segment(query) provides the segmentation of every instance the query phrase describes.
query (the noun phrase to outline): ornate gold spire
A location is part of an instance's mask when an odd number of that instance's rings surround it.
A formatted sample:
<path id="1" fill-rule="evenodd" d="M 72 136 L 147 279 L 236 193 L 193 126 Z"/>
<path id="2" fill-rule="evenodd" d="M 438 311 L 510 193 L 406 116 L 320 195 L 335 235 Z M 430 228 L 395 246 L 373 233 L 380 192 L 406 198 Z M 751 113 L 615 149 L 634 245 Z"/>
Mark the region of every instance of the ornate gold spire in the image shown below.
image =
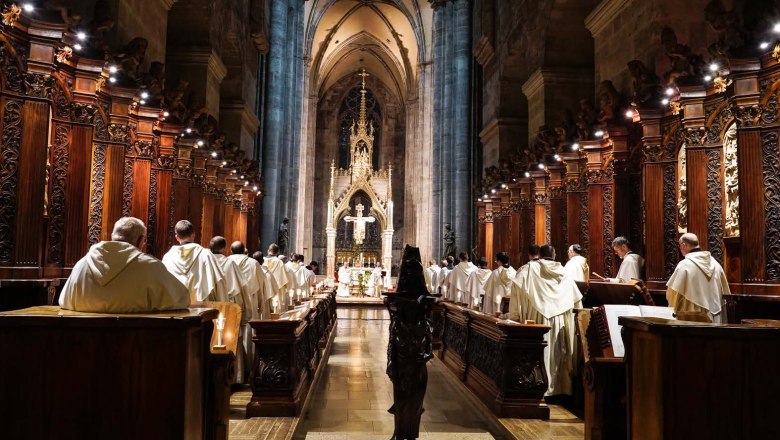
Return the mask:
<path id="1" fill-rule="evenodd" d="M 369 175 L 372 169 L 372 163 L 374 136 L 374 132 L 373 123 L 368 121 L 367 115 L 366 92 L 366 78 L 369 74 L 364 69 L 357 75 L 361 77 L 361 99 L 360 104 L 359 117 L 357 121 L 353 121 L 350 137 L 351 151 L 351 160 L 350 165 L 353 177 L 364 176 Z"/>

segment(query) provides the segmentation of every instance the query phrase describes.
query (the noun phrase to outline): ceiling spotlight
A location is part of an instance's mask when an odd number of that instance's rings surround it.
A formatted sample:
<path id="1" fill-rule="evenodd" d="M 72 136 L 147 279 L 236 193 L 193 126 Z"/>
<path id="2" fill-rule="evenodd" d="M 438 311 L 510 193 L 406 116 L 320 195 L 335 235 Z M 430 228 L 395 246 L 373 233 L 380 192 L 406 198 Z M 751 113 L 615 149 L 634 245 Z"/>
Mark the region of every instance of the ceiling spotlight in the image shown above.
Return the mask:
<path id="1" fill-rule="evenodd" d="M 246 176 L 242 175 L 241 174 L 240 179 L 245 179 L 245 177 Z"/>
<path id="2" fill-rule="evenodd" d="M 147 99 L 149 96 L 150 95 L 146 92 L 142 92 L 140 96 L 142 97 L 140 98 Z"/>
<path id="3" fill-rule="evenodd" d="M 576 142 L 571 145 L 571 149 L 574 151 L 578 151 L 580 147 L 579 143 L 576 143 Z"/>
<path id="4" fill-rule="evenodd" d="M 223 167 L 227 165 L 227 161 L 222 161 L 222 164 L 221 164 Z"/>
<path id="5" fill-rule="evenodd" d="M 109 81 L 112 83 L 115 83 L 117 81 L 115 77 L 109 77 Z"/>
<path id="6" fill-rule="evenodd" d="M 627 118 L 633 118 L 634 114 L 633 110 L 627 110 L 625 115 L 626 115 Z"/>
<path id="7" fill-rule="evenodd" d="M 605 135 L 603 130 L 599 130 L 595 132 L 594 131 L 594 136 L 599 137 L 599 138 Z"/>
<path id="8" fill-rule="evenodd" d="M 216 158 L 218 155 L 219 154 L 215 151 L 211 153 L 211 157 L 213 158 Z"/>
<path id="9" fill-rule="evenodd" d="M 167 118 L 168 116 L 169 118 L 170 114 L 168 111 L 164 111 L 163 113 L 163 117 Z"/>
<path id="10" fill-rule="evenodd" d="M 203 140 L 199 140 L 195 143 L 197 143 L 197 145 L 201 147 L 204 146 L 204 142 Z"/>
<path id="11" fill-rule="evenodd" d="M 704 78 L 705 82 L 708 82 L 712 80 L 712 76 L 708 75 L 705 75 Z"/>
<path id="12" fill-rule="evenodd" d="M 768 48 L 769 47 L 769 43 L 767 42 L 762 42 L 759 47 L 764 50 Z"/>
<path id="13" fill-rule="evenodd" d="M 496 192 L 496 190 L 495 189 L 491 189 L 491 194 L 495 194 Z"/>
<path id="14" fill-rule="evenodd" d="M 540 163 L 536 166 L 541 170 L 543 170 L 545 167 L 545 165 L 541 163 Z"/>
<path id="15" fill-rule="evenodd" d="M 718 70 L 719 67 L 717 63 L 711 63 L 709 66 L 710 71 L 714 72 Z"/>
<path id="16" fill-rule="evenodd" d="M 675 92 L 676 91 L 672 88 L 670 87 L 665 90 L 665 94 L 668 96 L 673 96 Z"/>
<path id="17" fill-rule="evenodd" d="M 503 184 L 501 185 L 502 189 L 506 189 L 509 187 L 505 184 Z"/>
<path id="18" fill-rule="evenodd" d="M 189 134 L 190 133 L 192 132 L 192 128 L 189 128 L 189 127 L 185 129 L 185 132 Z"/>
<path id="19" fill-rule="evenodd" d="M 559 154 L 555 154 L 554 157 L 555 160 L 560 161 L 561 159 L 561 158 Z"/>
<path id="20" fill-rule="evenodd" d="M 81 31 L 76 34 L 77 39 L 82 41 L 86 39 L 87 36 L 85 32 Z"/>
<path id="21" fill-rule="evenodd" d="M 773 30 L 776 33 L 780 33 L 780 23 L 778 23 L 774 25 Z"/>
<path id="22" fill-rule="evenodd" d="M 530 172 L 526 171 L 524 174 L 525 177 L 528 178 L 530 177 Z"/>
<path id="23" fill-rule="evenodd" d="M 663 105 L 668 105 L 670 101 L 668 101 L 670 100 L 665 98 L 661 101 Z"/>
<path id="24" fill-rule="evenodd" d="M 22 6 L 24 10 L 24 11 L 30 13 L 28 12 L 33 12 L 35 9 L 34 5 L 30 3 L 26 3 Z"/>
<path id="25" fill-rule="evenodd" d="M 82 49 L 82 45 L 77 43 L 73 45 L 73 47 L 76 51 L 80 51 Z"/>
<path id="26" fill-rule="evenodd" d="M 237 172 L 234 168 L 231 172 L 232 174 L 236 174 Z"/>
<path id="27" fill-rule="evenodd" d="M 118 71 L 118 67 L 114 65 L 110 65 L 108 69 L 110 73 L 116 73 Z"/>
<path id="28" fill-rule="evenodd" d="M 142 105 L 145 105 L 146 103 L 147 102 L 143 99 L 142 99 L 138 102 Z"/>
<path id="29" fill-rule="evenodd" d="M 254 191 L 258 191 L 258 186 L 254 186 L 253 189 Z"/>
<path id="30" fill-rule="evenodd" d="M 489 197 L 486 193 L 485 195 L 484 193 L 483 198 L 488 199 Z"/>
<path id="31" fill-rule="evenodd" d="M 262 191 L 258 191 L 257 194 L 258 196 L 262 195 Z"/>

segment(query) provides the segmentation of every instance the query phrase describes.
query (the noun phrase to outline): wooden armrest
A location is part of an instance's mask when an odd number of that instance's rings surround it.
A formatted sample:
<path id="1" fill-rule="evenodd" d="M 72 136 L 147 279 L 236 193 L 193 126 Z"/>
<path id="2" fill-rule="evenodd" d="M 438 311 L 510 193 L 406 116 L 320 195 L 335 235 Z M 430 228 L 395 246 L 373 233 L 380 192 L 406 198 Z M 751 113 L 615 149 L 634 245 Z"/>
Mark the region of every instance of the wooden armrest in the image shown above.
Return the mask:
<path id="1" fill-rule="evenodd" d="M 237 347 L 241 323 L 242 312 L 241 308 L 238 304 L 227 302 L 203 302 L 205 306 L 218 309 L 220 313 L 225 319 L 225 324 L 222 335 L 222 344 L 226 346 L 225 351 L 229 351 L 235 355 L 237 351 Z M 213 347 L 216 345 L 218 337 L 218 331 L 215 323 L 210 345 L 212 354 L 223 350 L 215 351 Z"/>

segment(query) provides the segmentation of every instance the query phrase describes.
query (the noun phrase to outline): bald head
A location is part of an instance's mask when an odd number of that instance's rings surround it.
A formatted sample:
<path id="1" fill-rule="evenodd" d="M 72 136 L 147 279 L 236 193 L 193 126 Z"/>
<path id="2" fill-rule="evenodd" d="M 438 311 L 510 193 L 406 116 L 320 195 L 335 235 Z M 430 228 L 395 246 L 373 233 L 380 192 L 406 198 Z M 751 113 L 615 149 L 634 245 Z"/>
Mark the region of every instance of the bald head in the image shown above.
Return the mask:
<path id="1" fill-rule="evenodd" d="M 210 240 L 209 247 L 213 254 L 221 254 L 227 246 L 227 243 L 225 238 L 221 236 L 215 236 Z"/>
<path id="2" fill-rule="evenodd" d="M 691 233 L 686 233 L 681 236 L 679 240 L 679 244 L 680 250 L 683 256 L 686 255 L 694 249 L 698 249 L 699 245 L 699 239 L 695 234 Z"/>
<path id="3" fill-rule="evenodd" d="M 236 241 L 231 244 L 231 253 L 233 254 L 242 255 L 246 253 L 246 250 L 244 244 L 240 241 Z"/>
<path id="4" fill-rule="evenodd" d="M 146 235 L 146 228 L 144 224 L 140 219 L 132 217 L 122 217 L 115 224 L 112 232 L 111 239 L 114 241 L 119 241 L 128 243 L 140 249 L 141 248 Z"/>

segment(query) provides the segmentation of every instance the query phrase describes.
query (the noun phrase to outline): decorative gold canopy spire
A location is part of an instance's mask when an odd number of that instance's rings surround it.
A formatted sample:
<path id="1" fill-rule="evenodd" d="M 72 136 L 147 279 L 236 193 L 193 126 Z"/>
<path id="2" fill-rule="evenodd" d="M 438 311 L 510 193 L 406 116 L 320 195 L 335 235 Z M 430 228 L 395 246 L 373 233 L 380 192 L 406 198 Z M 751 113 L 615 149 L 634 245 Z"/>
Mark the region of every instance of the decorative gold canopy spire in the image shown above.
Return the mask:
<path id="1" fill-rule="evenodd" d="M 372 163 L 374 136 L 374 132 L 373 123 L 368 121 L 367 115 L 366 92 L 366 77 L 370 75 L 368 74 L 364 67 L 358 75 L 361 77 L 361 99 L 360 104 L 359 117 L 357 121 L 353 121 L 352 128 L 350 135 L 351 153 L 351 160 L 350 165 L 353 177 L 366 176 L 372 171 Z"/>

